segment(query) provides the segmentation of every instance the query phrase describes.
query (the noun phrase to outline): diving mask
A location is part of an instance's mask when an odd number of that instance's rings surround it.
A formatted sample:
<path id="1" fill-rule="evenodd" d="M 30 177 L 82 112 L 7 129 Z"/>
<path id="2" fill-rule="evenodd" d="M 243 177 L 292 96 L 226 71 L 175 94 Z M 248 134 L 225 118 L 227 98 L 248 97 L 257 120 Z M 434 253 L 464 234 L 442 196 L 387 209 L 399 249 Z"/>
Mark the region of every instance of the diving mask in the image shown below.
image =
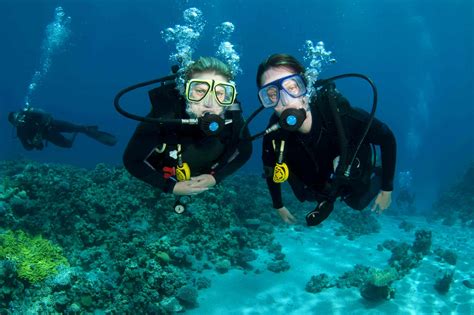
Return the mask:
<path id="1" fill-rule="evenodd" d="M 305 95 L 307 92 L 306 86 L 302 77 L 298 74 L 292 74 L 269 83 L 260 88 L 258 95 L 263 107 L 268 108 L 276 106 L 280 100 L 282 91 L 292 98 L 297 98 Z"/>
<path id="2" fill-rule="evenodd" d="M 192 102 L 199 102 L 203 100 L 212 92 L 213 95 L 218 104 L 223 107 L 230 106 L 234 103 L 236 96 L 236 91 L 235 84 L 231 83 L 212 80 L 196 79 L 191 79 L 186 83 L 185 96 L 186 100 Z"/>

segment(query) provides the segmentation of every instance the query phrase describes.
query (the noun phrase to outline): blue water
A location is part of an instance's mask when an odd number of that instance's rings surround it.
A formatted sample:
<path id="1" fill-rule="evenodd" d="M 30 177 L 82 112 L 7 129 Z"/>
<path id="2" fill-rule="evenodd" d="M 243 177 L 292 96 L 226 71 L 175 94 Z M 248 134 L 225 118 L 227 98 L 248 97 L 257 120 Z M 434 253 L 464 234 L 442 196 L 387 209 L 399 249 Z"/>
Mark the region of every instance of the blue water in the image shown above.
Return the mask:
<path id="1" fill-rule="evenodd" d="M 114 96 L 121 89 L 135 83 L 167 75 L 170 71 L 169 55 L 175 52 L 175 46 L 164 41 L 160 31 L 183 22 L 182 11 L 194 6 L 201 10 L 207 23 L 193 57 L 215 55 L 214 28 L 227 20 L 236 27 L 231 40 L 241 57 L 242 73 L 235 79 L 246 118 L 259 106 L 256 94 L 255 75 L 258 64 L 271 53 L 289 53 L 302 60 L 304 40 L 323 41 L 338 63 L 324 67 L 322 78 L 354 71 L 369 75 L 377 84 L 379 100 L 376 116 L 389 125 L 396 135 L 398 144 L 397 173 L 410 171 L 404 181 L 415 192 L 417 215 L 432 211 L 431 205 L 445 189 L 456 183 L 474 159 L 473 0 L 399 1 L 337 0 L 249 1 L 119 0 L 0 0 L 0 160 L 24 158 L 45 163 L 61 163 L 90 168 L 101 162 L 121 167 L 123 151 L 137 124 L 119 115 L 113 107 Z M 261 314 L 289 313 L 328 304 L 343 312 L 362 309 L 358 314 L 375 313 L 413 312 L 426 313 L 455 311 L 468 314 L 473 309 L 472 294 L 461 282 L 464 278 L 472 278 L 472 231 L 457 226 L 451 227 L 410 217 L 417 226 L 433 230 L 433 245 L 456 250 L 459 256 L 454 286 L 450 294 L 442 296 L 433 292 L 434 279 L 443 266 L 436 255 L 426 256 L 421 265 L 396 286 L 401 295 L 391 302 L 368 308 L 361 304 L 358 290 L 331 290 L 316 296 L 302 291 L 310 275 L 328 271 L 340 275 L 357 263 L 383 267 L 390 253 L 374 250 L 386 239 L 413 242 L 413 233 L 402 232 L 398 226 L 402 216 L 384 215 L 379 218 L 382 229 L 380 234 L 362 237 L 355 242 L 345 241 L 344 237 L 334 235 L 335 224 L 331 219 L 322 229 L 312 230 L 299 226 L 280 229 L 275 234 L 291 264 L 291 271 L 275 274 L 266 271 L 265 263 L 256 266 L 265 272 L 243 275 L 239 269 L 214 278 L 211 289 L 200 292 L 201 307 L 194 310 L 194 314 L 219 314 L 219 309 L 236 310 L 233 314 L 241 314 L 243 309 L 261 310 Z M 28 95 L 32 106 L 51 112 L 56 118 L 89 125 L 99 125 L 101 129 L 115 134 L 120 142 L 114 147 L 104 146 L 82 135 L 78 136 L 71 150 L 50 145 L 42 151 L 25 151 L 5 116 L 23 107 Z M 36 71 L 43 68 L 48 36 L 44 30 L 54 19 L 59 5 L 70 18 L 70 35 L 50 57 L 51 63 L 31 95 L 28 88 Z M 371 98 L 370 90 L 364 82 L 352 79 L 338 82 L 338 87 L 353 105 L 370 110 Z M 138 114 L 148 113 L 149 105 L 145 89 L 124 98 L 127 109 Z M 255 141 L 253 157 L 239 172 L 261 173 L 261 142 Z M 257 117 L 250 127 L 253 134 L 264 129 L 271 111 Z M 143 231 L 156 232 L 152 222 L 131 215 L 131 222 L 144 222 Z M 268 194 L 263 201 L 261 212 L 271 211 Z M 140 206 L 139 214 L 149 214 L 155 210 Z M 48 204 L 30 215 L 49 212 Z M 6 213 L 7 201 L 2 201 L 0 212 Z M 288 302 L 288 297 L 304 298 Z M 22 225 L 28 227 L 28 215 Z M 290 204 L 295 211 L 300 204 Z M 349 304 L 345 298 L 357 302 Z M 313 207 L 308 203 L 301 207 Z"/>
<path id="2" fill-rule="evenodd" d="M 161 38 L 160 31 L 181 22 L 183 10 L 194 6 L 202 10 L 207 24 L 194 56 L 215 54 L 212 38 L 214 27 L 225 21 L 231 21 L 236 27 L 232 40 L 241 56 L 242 73 L 237 78 L 239 96 L 247 117 L 257 106 L 255 75 L 258 64 L 271 53 L 284 52 L 302 58 L 301 49 L 306 38 L 316 42 L 322 40 L 338 62 L 325 68 L 322 77 L 349 72 L 359 72 L 369 75 L 377 84 L 379 95 L 377 117 L 389 124 L 397 136 L 398 146 L 397 171 L 411 170 L 419 201 L 429 204 L 436 194 L 463 174 L 468 162 L 474 160 L 474 141 L 473 28 L 473 4 L 472 0 L 406 1 L 299 1 L 183 1 L 24 1 L 2 0 L 0 4 L 0 30 L 2 43 L 0 53 L 0 158 L 5 159 L 24 157 L 43 162 L 60 162 L 89 168 L 100 162 L 120 165 L 122 153 L 136 124 L 115 113 L 112 102 L 117 91 L 131 84 L 159 77 L 169 73 L 171 64 L 167 58 L 175 49 Z M 103 129 L 117 135 L 119 142 L 114 148 L 103 146 L 83 136 L 77 138 L 73 148 L 68 150 L 51 146 L 41 152 L 26 152 L 14 136 L 11 127 L 6 120 L 6 113 L 22 107 L 34 71 L 40 67 L 41 45 L 45 37 L 45 27 L 53 18 L 55 8 L 60 5 L 71 18 L 71 36 L 60 53 L 54 54 L 51 67 L 32 97 L 32 105 L 50 111 L 58 118 L 86 124 L 97 124 Z M 370 90 L 361 82 L 349 80 L 338 85 L 354 105 L 370 109 Z M 127 99 L 130 108 L 144 114 L 149 109 L 144 91 Z M 242 171 L 260 172 L 260 142 L 255 142 L 254 155 Z M 269 112 L 256 119 L 250 129 L 255 132 L 264 128 Z"/>

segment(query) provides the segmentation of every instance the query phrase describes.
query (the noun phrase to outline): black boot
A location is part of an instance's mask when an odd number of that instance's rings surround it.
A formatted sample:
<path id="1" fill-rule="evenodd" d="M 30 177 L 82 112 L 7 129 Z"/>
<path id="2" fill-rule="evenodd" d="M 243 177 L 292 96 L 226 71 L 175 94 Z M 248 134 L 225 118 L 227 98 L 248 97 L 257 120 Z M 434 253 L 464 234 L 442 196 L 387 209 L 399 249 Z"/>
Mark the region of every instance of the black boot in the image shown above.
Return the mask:
<path id="1" fill-rule="evenodd" d="M 334 203 L 329 201 L 322 201 L 313 211 L 309 212 L 306 216 L 306 221 L 308 226 L 314 226 L 318 225 L 326 219 L 327 219 L 329 215 L 330 215 L 334 208 Z"/>

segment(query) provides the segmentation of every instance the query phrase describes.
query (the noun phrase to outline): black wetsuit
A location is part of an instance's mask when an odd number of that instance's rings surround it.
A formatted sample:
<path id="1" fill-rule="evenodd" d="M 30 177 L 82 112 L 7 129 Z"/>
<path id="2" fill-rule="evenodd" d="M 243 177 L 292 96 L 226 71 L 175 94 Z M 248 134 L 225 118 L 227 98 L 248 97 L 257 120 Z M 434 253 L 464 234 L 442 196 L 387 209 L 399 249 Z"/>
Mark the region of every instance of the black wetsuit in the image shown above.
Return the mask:
<path id="1" fill-rule="evenodd" d="M 333 160 L 341 155 L 338 134 L 327 99 L 319 95 L 311 101 L 312 124 L 310 132 L 305 134 L 280 130 L 264 136 L 262 158 L 266 173 L 268 187 L 272 198 L 274 209 L 283 207 L 281 192 L 281 185 L 272 181 L 272 174 L 277 158 L 278 152 L 274 149 L 279 147 L 281 139 L 286 139 L 284 161 L 288 166 L 290 174 L 288 180 L 297 198 L 301 201 L 316 201 L 320 202 L 327 199 L 330 192 L 334 169 Z M 367 206 L 380 190 L 392 191 L 396 157 L 396 143 L 395 138 L 388 126 L 375 118 L 359 152 L 356 163 L 359 167 L 353 167 L 354 179 L 350 181 L 350 185 L 344 188 L 343 196 L 346 203 L 352 208 L 361 210 Z M 353 152 L 360 140 L 369 119 L 369 114 L 362 110 L 351 107 L 346 99 L 342 95 L 337 94 L 336 103 L 349 145 L 349 157 L 353 157 Z M 379 145 L 381 149 L 382 161 L 382 172 L 374 172 L 371 148 L 370 144 Z M 275 114 L 271 117 L 269 126 L 276 123 L 278 119 Z"/>
<path id="2" fill-rule="evenodd" d="M 33 108 L 20 112 L 20 120 L 17 126 L 17 135 L 26 150 L 32 150 L 34 149 L 41 150 L 45 147 L 45 142 L 50 142 L 58 146 L 66 148 L 71 148 L 74 141 L 74 135 L 70 139 L 61 134 L 63 132 L 70 133 L 85 132 L 87 127 L 77 125 L 64 121 L 53 119 L 52 115 L 40 109 L 31 109 Z"/>
<path id="3" fill-rule="evenodd" d="M 238 141 L 238 134 L 244 123 L 240 110 L 226 110 L 226 117 L 234 121 L 230 124 L 226 125 L 221 133 L 216 136 L 206 136 L 195 126 L 171 126 L 167 127 L 149 123 L 140 123 L 128 144 L 123 157 L 123 161 L 126 168 L 132 175 L 145 182 L 166 192 L 172 192 L 176 183 L 175 170 L 177 163 L 176 154 L 177 144 L 181 144 L 181 149 L 183 153 L 183 161 L 189 165 L 191 172 L 191 176 L 197 176 L 203 174 L 212 174 L 217 183 L 236 171 L 250 158 L 252 151 L 252 144 L 248 141 Z M 150 91 L 150 96 L 153 106 L 147 117 L 174 118 L 189 118 L 185 111 L 185 101 L 176 89 L 174 83 Z M 249 135 L 248 129 L 244 132 Z"/>

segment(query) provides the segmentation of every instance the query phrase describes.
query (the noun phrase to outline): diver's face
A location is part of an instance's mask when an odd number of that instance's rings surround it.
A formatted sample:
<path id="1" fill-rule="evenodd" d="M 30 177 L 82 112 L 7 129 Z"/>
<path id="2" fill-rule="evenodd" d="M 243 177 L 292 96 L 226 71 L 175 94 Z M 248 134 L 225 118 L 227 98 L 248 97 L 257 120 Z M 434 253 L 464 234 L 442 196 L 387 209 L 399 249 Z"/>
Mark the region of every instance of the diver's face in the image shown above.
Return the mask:
<path id="1" fill-rule="evenodd" d="M 280 93 L 280 99 L 277 105 L 273 107 L 278 116 L 286 109 L 290 108 L 294 108 L 298 109 L 303 108 L 308 111 L 308 108 L 306 96 L 296 97 L 298 98 L 291 97 L 283 90 L 279 91 L 275 88 L 267 91 L 268 96 L 271 101 L 276 101 L 277 97 L 277 93 Z M 284 67 L 272 67 L 265 71 L 262 75 L 262 87 L 272 82 L 277 80 L 297 73 L 290 68 Z M 299 87 L 295 81 L 291 80 L 287 80 L 284 84 L 284 88 L 290 93 L 295 95 L 299 94 Z"/>
<path id="2" fill-rule="evenodd" d="M 187 101 L 187 111 L 190 115 L 198 118 L 208 114 L 222 115 L 225 111 L 225 107 L 219 105 L 215 98 L 217 98 L 223 103 L 225 96 L 225 92 L 222 87 L 217 87 L 212 91 L 208 92 L 209 86 L 203 83 L 195 85 L 191 91 L 190 89 L 190 96 L 194 99 L 199 99 L 201 100 L 196 102 L 192 101 Z M 195 74 L 191 79 L 204 80 L 213 80 L 217 82 L 229 82 L 225 77 L 221 75 L 214 72 L 204 72 Z M 215 93 L 215 96 L 211 95 Z"/>

